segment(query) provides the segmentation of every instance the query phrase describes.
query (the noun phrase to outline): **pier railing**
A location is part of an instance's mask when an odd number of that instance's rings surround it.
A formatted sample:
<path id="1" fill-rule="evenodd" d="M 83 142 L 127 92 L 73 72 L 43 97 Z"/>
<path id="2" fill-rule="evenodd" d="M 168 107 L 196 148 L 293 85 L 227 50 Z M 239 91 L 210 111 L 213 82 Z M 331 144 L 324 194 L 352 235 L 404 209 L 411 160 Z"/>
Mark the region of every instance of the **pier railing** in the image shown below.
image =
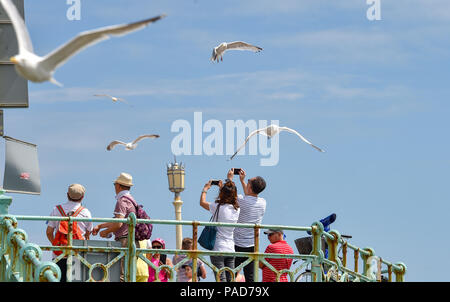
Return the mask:
<path id="1" fill-rule="evenodd" d="M 322 223 L 316 222 L 308 227 L 273 225 L 238 224 L 211 222 L 145 219 L 137 219 L 133 212 L 125 219 L 109 218 L 89 218 L 42 216 L 21 216 L 8 214 L 8 208 L 11 200 L 0 192 L 0 282 L 11 281 L 21 282 L 40 281 L 58 282 L 61 277 L 61 271 L 55 263 L 65 257 L 67 258 L 67 282 L 72 281 L 73 259 L 78 259 L 89 271 L 88 281 L 108 281 L 108 272 L 110 267 L 120 261 L 124 262 L 124 281 L 136 282 L 137 259 L 140 259 L 155 270 L 155 281 L 159 281 L 160 270 L 168 271 L 169 281 L 175 281 L 177 270 L 192 259 L 193 282 L 197 281 L 198 260 L 200 260 L 212 270 L 218 282 L 221 272 L 228 271 L 234 282 L 237 273 L 245 266 L 253 262 L 254 268 L 254 281 L 259 281 L 260 271 L 258 263 L 262 263 L 275 273 L 278 281 L 283 273 L 287 273 L 290 282 L 302 280 L 301 276 L 308 275 L 310 281 L 315 282 L 335 281 L 340 282 L 358 282 L 394 281 L 404 281 L 406 266 L 402 263 L 392 263 L 376 255 L 374 249 L 357 247 L 345 241 L 335 229 L 325 233 Z M 137 223 L 150 223 L 154 225 L 182 225 L 192 227 L 193 250 L 164 249 L 164 255 L 187 255 L 184 259 L 172 267 L 166 265 L 156 266 L 147 258 L 145 254 L 160 253 L 160 249 L 137 248 L 134 234 Z M 199 226 L 212 226 L 250 228 L 254 229 L 255 239 L 255 253 L 236 252 L 221 252 L 198 249 Z M 127 247 L 109 247 L 75 246 L 72 240 L 72 230 L 74 221 L 109 222 L 127 223 L 129 227 Z M 279 229 L 298 232 L 300 237 L 306 236 L 306 232 L 312 232 L 312 252 L 308 254 L 269 254 L 262 252 L 259 242 L 260 231 L 266 229 Z M 26 231 L 18 229 L 18 221 L 68 221 L 69 227 L 68 246 L 37 245 L 28 242 Z M 208 256 L 220 256 L 247 257 L 246 261 L 234 268 L 218 268 L 209 261 Z M 83 252 L 114 252 L 118 255 L 108 263 L 90 263 L 82 256 Z M 266 259 L 268 258 L 285 258 L 292 259 L 300 265 L 292 265 L 289 270 L 277 271 Z M 42 251 L 62 251 L 63 253 L 51 261 L 42 261 Z M 93 274 L 94 269 L 103 269 L 103 279 L 95 280 Z M 328 253 L 326 258 L 323 252 L 323 237 L 327 243 Z M 349 250 L 353 250 L 353 264 L 351 268 L 348 259 Z"/>

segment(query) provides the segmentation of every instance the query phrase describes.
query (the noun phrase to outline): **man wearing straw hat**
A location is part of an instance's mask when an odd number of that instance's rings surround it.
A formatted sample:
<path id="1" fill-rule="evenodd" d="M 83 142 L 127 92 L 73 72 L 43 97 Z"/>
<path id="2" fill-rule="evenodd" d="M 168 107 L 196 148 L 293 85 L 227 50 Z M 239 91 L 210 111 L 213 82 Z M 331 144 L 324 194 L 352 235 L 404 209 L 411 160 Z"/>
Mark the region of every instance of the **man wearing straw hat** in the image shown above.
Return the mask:
<path id="1" fill-rule="evenodd" d="M 136 214 L 137 204 L 130 192 L 130 190 L 133 185 L 131 175 L 123 172 L 118 176 L 114 182 L 114 186 L 116 194 L 116 203 L 114 211 L 114 218 L 127 218 L 131 212 Z M 122 247 L 128 247 L 128 224 L 119 222 L 106 222 L 98 225 L 94 227 L 92 234 L 95 235 L 100 231 L 100 236 L 104 238 L 109 238 L 114 234 L 114 239 L 120 242 Z M 120 281 L 124 281 L 124 262 L 122 257 L 121 262 L 121 272 Z M 136 246 L 139 247 L 139 242 L 136 240 Z M 99 231 L 104 228 L 106 230 Z"/>

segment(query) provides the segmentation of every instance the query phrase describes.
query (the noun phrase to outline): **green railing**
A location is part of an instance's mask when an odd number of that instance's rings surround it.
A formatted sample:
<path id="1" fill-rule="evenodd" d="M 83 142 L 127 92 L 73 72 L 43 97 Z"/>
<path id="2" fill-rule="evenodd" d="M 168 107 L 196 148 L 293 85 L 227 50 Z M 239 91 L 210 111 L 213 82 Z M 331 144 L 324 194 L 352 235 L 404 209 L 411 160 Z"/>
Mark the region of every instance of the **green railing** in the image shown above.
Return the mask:
<path id="1" fill-rule="evenodd" d="M 252 261 L 255 269 L 254 281 L 259 281 L 260 272 L 259 263 L 261 262 L 275 272 L 278 280 L 282 274 L 287 273 L 291 282 L 299 280 L 299 276 L 310 266 L 312 271 L 308 274 L 313 282 L 336 281 L 359 281 L 366 282 L 381 281 L 383 276 L 387 276 L 385 281 L 392 281 L 395 273 L 395 281 L 404 281 L 406 266 L 402 263 L 393 264 L 377 256 L 372 248 L 361 248 L 354 246 L 343 239 L 337 231 L 324 232 L 321 222 L 315 222 L 309 227 L 303 227 L 276 225 L 236 224 L 211 222 L 137 219 L 133 212 L 128 218 L 121 219 L 36 216 L 20 216 L 8 214 L 8 208 L 12 198 L 6 197 L 0 190 L 0 281 L 43 281 L 58 282 L 61 277 L 60 268 L 54 263 L 67 256 L 67 282 L 72 281 L 73 256 L 89 269 L 89 281 L 94 281 L 92 273 L 94 269 L 99 268 L 104 271 L 104 277 L 101 281 L 108 281 L 108 271 L 110 267 L 119 261 L 124 261 L 124 281 L 136 282 L 136 263 L 139 258 L 155 270 L 156 281 L 160 281 L 159 274 L 161 270 L 166 270 L 170 274 L 169 281 L 175 281 L 176 271 L 184 264 L 192 258 L 193 270 L 193 281 L 197 281 L 197 268 L 199 259 L 212 269 L 215 275 L 215 279 L 219 281 L 220 272 L 226 271 L 231 272 L 233 282 L 237 272 Z M 164 249 L 164 253 L 168 255 L 188 255 L 183 260 L 172 267 L 164 265 L 157 267 L 144 254 L 160 252 L 156 249 L 145 249 L 137 248 L 134 236 L 136 223 L 151 223 L 155 225 L 183 225 L 192 227 L 193 250 Z M 198 227 L 209 225 L 248 228 L 253 228 L 255 235 L 255 252 L 251 253 L 235 252 L 221 252 L 202 250 L 198 250 Z M 73 221 L 110 222 L 117 222 L 129 224 L 128 246 L 120 248 L 110 247 L 74 246 L 71 237 Z M 266 254 L 261 251 L 259 244 L 259 230 L 272 228 L 302 232 L 303 237 L 307 231 L 312 232 L 312 252 L 308 255 L 296 254 L 292 255 L 276 254 Z M 16 223 L 21 220 L 26 221 L 68 221 L 69 227 L 68 245 L 63 247 L 47 246 L 39 246 L 32 243 L 28 243 L 25 231 L 18 229 Z M 218 269 L 208 260 L 206 256 L 219 256 L 248 257 L 246 261 L 234 269 L 226 268 Z M 119 254 L 108 263 L 90 263 L 80 254 L 84 252 L 113 252 Z M 287 258 L 302 262 L 297 266 L 293 265 L 289 270 L 278 271 L 267 262 L 266 258 Z M 42 251 L 59 251 L 64 252 L 52 261 L 42 262 Z M 354 263 L 353 269 L 348 266 L 348 249 L 353 250 Z M 328 256 L 326 259 L 322 250 L 322 238 L 326 239 L 328 246 Z M 363 269 L 360 273 L 360 263 Z M 342 255 L 338 255 L 339 249 Z"/>

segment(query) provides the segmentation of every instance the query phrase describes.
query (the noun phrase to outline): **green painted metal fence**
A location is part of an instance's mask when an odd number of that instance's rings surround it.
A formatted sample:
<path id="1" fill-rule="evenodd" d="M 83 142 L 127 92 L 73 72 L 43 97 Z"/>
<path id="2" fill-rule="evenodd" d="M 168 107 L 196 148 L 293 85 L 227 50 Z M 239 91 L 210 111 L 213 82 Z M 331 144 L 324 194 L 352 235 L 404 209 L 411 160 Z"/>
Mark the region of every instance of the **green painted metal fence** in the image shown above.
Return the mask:
<path id="1" fill-rule="evenodd" d="M 237 272 L 252 261 L 255 269 L 254 281 L 259 281 L 260 273 L 259 264 L 261 262 L 275 272 L 278 280 L 282 274 L 287 273 L 289 281 L 310 280 L 314 282 L 335 281 L 372 282 L 384 280 L 393 282 L 393 274 L 396 281 L 403 281 L 406 270 L 405 264 L 399 263 L 394 264 L 376 255 L 372 248 L 359 248 L 349 243 L 341 237 L 338 231 L 334 230 L 324 232 L 322 223 L 316 222 L 307 227 L 272 225 L 237 224 L 210 222 L 161 220 L 152 219 L 148 220 L 137 219 L 133 212 L 128 218 L 121 219 L 35 216 L 21 216 L 8 214 L 8 208 L 12 200 L 0 191 L 0 281 L 31 282 L 58 282 L 61 277 L 61 271 L 55 263 L 62 258 L 67 256 L 67 282 L 72 281 L 72 258 L 76 258 L 89 269 L 89 281 L 107 281 L 108 269 L 119 261 L 124 261 L 124 281 L 136 282 L 136 263 L 139 258 L 155 270 L 156 281 L 159 282 L 159 271 L 166 270 L 170 276 L 169 281 L 175 281 L 176 271 L 192 258 L 193 270 L 193 281 L 197 281 L 197 268 L 199 259 L 212 269 L 215 275 L 215 279 L 219 281 L 220 272 L 226 271 L 231 272 L 233 282 Z M 119 222 L 129 224 L 128 246 L 123 248 L 80 246 L 73 246 L 72 235 L 68 236 L 68 245 L 63 247 L 48 246 L 29 243 L 26 232 L 18 228 L 18 221 L 68 221 L 70 234 L 74 221 L 111 222 Z M 192 227 L 193 250 L 164 249 L 164 254 L 171 255 L 186 255 L 187 257 L 172 267 L 164 265 L 157 267 L 146 257 L 146 253 L 155 253 L 161 251 L 156 249 L 142 249 L 137 247 L 134 236 L 136 223 L 151 223 L 155 225 L 183 225 Z M 231 252 L 221 252 L 202 250 L 198 250 L 197 240 L 199 227 L 208 225 L 253 228 L 255 235 L 255 253 Z M 261 251 L 259 244 L 259 234 L 261 230 L 273 228 L 299 232 L 305 237 L 305 232 L 310 231 L 312 235 L 313 248 L 311 254 L 307 255 L 299 254 L 290 255 L 278 254 L 266 254 Z M 208 260 L 207 256 L 219 256 L 248 257 L 246 261 L 234 269 L 226 268 L 218 269 Z M 97 263 L 90 263 L 81 256 L 81 252 L 114 252 L 119 254 L 107 264 Z M 293 259 L 301 264 L 286 270 L 278 271 L 267 262 L 266 258 L 284 258 Z M 42 261 L 42 251 L 54 251 L 57 250 L 64 252 L 52 261 Z M 100 280 L 93 280 L 92 271 L 97 268 L 104 270 L 104 278 Z M 325 258 L 322 248 L 322 238 L 325 238 L 328 246 L 328 257 Z M 348 250 L 352 250 L 354 259 L 352 269 L 348 264 Z M 304 270 L 310 267 L 310 272 Z"/>

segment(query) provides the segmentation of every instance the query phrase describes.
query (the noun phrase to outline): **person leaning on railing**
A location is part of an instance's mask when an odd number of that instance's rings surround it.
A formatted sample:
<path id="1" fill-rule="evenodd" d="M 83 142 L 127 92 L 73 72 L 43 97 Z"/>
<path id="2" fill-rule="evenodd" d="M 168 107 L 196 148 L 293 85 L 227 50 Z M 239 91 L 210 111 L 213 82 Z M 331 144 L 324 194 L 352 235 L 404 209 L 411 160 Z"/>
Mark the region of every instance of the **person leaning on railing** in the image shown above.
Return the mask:
<path id="1" fill-rule="evenodd" d="M 215 202 L 211 203 L 206 201 L 206 193 L 211 187 L 211 180 L 204 186 L 200 200 L 200 206 L 209 211 L 214 215 L 215 211 L 219 207 L 217 219 L 217 222 L 228 223 L 236 223 L 238 219 L 240 211 L 239 205 L 237 201 L 237 190 L 233 181 L 226 181 L 224 185 L 222 181 L 219 181 L 219 195 Z M 217 227 L 216 239 L 213 251 L 228 252 L 235 252 L 233 236 L 234 227 Z M 234 257 L 230 256 L 210 256 L 211 263 L 219 269 L 227 267 L 234 269 Z M 231 281 L 231 274 L 227 270 L 226 273 L 221 271 L 220 278 L 220 282 Z"/>
<path id="2" fill-rule="evenodd" d="M 85 188 L 80 184 L 73 184 L 68 187 L 67 197 L 68 201 L 53 208 L 50 216 L 75 216 L 85 218 L 92 218 L 90 212 L 87 208 L 83 208 L 81 203 L 85 195 Z M 81 237 L 85 239 L 89 239 L 90 232 L 92 232 L 93 228 L 92 222 L 83 222 L 79 221 L 73 223 L 74 230 L 73 233 L 81 232 Z M 58 231 L 60 226 L 60 221 L 48 221 L 47 223 L 46 236 L 53 246 L 55 244 L 55 230 Z M 63 258 L 56 263 L 59 267 L 61 271 L 61 282 L 66 282 L 67 262 L 67 258 Z M 52 252 L 52 259 L 56 258 L 56 254 L 60 254 L 62 252 Z"/>
<path id="3" fill-rule="evenodd" d="M 114 211 L 114 218 L 127 218 L 132 213 L 136 213 L 136 208 L 137 204 L 130 192 L 131 187 L 133 186 L 132 177 L 129 173 L 121 173 L 114 182 L 114 186 L 116 194 L 116 203 Z M 100 232 L 100 236 L 104 238 L 110 238 L 112 233 L 115 235 L 115 240 L 120 242 L 122 247 L 128 247 L 128 224 L 119 222 L 105 222 L 94 227 L 92 234 L 95 235 Z M 120 281 L 124 282 L 124 260 L 122 257 L 121 262 L 121 268 Z M 136 241 L 136 246 L 140 247 L 139 241 Z M 99 231 L 104 228 L 106 230 Z"/>

